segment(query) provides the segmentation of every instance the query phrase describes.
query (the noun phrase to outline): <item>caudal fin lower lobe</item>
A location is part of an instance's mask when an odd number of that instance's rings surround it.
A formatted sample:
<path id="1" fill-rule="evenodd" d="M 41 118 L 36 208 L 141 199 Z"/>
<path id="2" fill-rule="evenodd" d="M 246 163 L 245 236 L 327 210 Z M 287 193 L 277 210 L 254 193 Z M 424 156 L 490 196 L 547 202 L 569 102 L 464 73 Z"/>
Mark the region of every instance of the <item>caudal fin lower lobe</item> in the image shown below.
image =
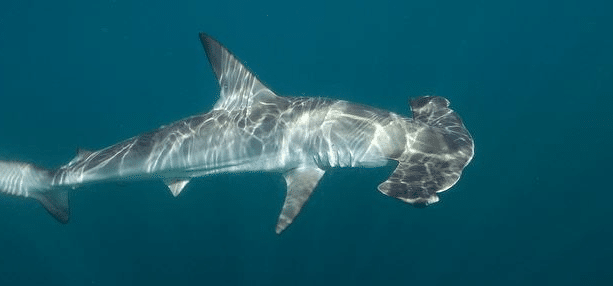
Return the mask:
<path id="1" fill-rule="evenodd" d="M 13 161 L 0 161 L 0 193 L 23 197 L 30 197 L 35 199 L 57 220 L 62 223 L 69 222 L 70 212 L 67 189 L 62 188 L 54 188 L 52 185 L 52 172 L 28 163 Z"/>

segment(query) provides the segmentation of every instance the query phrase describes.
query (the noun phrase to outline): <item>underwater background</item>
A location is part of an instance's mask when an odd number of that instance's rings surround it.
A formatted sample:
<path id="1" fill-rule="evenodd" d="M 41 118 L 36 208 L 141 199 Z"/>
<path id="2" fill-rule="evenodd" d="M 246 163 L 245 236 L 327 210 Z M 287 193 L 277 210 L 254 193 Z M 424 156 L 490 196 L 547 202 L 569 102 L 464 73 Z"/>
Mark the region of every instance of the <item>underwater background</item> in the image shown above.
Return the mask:
<path id="1" fill-rule="evenodd" d="M 197 36 L 201 30 L 218 39 L 250 67 L 260 79 L 280 95 L 319 96 L 349 100 L 409 115 L 408 99 L 429 94 L 447 97 L 475 139 L 475 157 L 455 186 L 440 195 L 441 202 L 419 210 L 375 190 L 393 168 L 332 170 L 325 175 L 318 188 L 294 223 L 280 236 L 273 231 L 284 197 L 285 184 L 280 174 L 233 174 L 194 179 L 176 199 L 160 181 L 91 185 L 71 193 L 72 223 L 60 226 L 35 200 L 0 195 L 0 285 L 545 285 L 613 285 L 613 193 L 611 174 L 613 126 L 610 111 L 613 100 L 613 1 L 297 1 L 72 1 L 0 1 L 0 159 L 32 162 L 52 169 L 74 158 L 77 147 L 94 150 L 197 113 L 209 111 L 218 97 L 218 88 Z"/>

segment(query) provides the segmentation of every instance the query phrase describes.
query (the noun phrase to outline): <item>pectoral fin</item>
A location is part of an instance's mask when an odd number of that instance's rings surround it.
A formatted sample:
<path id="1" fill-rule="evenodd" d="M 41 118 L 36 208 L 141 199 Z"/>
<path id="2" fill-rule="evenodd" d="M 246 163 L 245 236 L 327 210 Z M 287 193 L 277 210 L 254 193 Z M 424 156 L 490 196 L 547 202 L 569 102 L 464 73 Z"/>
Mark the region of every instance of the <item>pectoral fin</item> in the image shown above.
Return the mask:
<path id="1" fill-rule="evenodd" d="M 311 194 L 318 184 L 319 181 L 325 172 L 317 167 L 300 167 L 289 171 L 284 174 L 287 185 L 287 192 L 284 204 L 281 212 L 279 216 L 276 228 L 276 233 L 279 234 L 289 226 L 300 211 L 304 204 L 309 198 Z"/>
<path id="2" fill-rule="evenodd" d="M 164 183 L 167 185 L 174 197 L 177 197 L 188 183 L 189 183 L 190 179 L 184 179 L 173 178 L 169 179 L 164 179 Z"/>

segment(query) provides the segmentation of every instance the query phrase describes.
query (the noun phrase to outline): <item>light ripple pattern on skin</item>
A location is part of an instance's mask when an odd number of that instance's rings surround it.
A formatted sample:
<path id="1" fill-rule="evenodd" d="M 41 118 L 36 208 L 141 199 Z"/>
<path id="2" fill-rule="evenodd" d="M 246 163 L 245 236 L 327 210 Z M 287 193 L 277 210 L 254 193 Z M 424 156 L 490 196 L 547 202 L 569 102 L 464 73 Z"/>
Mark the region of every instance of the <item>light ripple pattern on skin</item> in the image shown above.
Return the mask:
<path id="1" fill-rule="evenodd" d="M 457 114 L 449 108 L 449 100 L 436 96 L 424 96 L 411 100 L 412 118 L 348 101 L 319 98 L 279 96 L 267 87 L 225 47 L 208 35 L 201 33 L 200 38 L 220 87 L 219 99 L 210 112 L 187 118 L 94 152 L 79 150 L 77 156 L 67 164 L 54 170 L 47 170 L 28 163 L 0 160 L 0 192 L 16 196 L 31 197 L 39 201 L 51 215 L 61 222 L 67 223 L 70 215 L 68 192 L 83 185 L 109 181 L 159 179 L 167 185 L 173 196 L 178 196 L 192 178 L 221 173 L 262 171 L 281 173 L 286 180 L 287 192 L 275 231 L 280 234 L 291 224 L 315 189 L 327 169 L 341 167 L 378 167 L 387 165 L 391 161 L 397 161 L 398 165 L 390 177 L 377 187 L 380 192 L 419 207 L 424 207 L 439 200 L 437 193 L 447 190 L 458 181 L 464 168 L 472 159 L 474 152 L 473 140 Z"/>

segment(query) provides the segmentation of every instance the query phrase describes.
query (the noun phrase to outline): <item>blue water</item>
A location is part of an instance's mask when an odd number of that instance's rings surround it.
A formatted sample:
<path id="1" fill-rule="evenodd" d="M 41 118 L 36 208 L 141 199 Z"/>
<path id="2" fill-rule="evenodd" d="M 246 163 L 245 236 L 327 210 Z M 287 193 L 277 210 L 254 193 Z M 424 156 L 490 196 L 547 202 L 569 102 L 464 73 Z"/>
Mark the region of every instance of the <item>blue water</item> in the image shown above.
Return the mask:
<path id="1" fill-rule="evenodd" d="M 611 1 L 361 1 L 332 4 L 328 1 L 243 1 L 129 1 L 0 1 L 0 159 L 34 162 L 45 167 L 57 167 L 74 157 L 76 148 L 97 149 L 173 121 L 212 108 L 218 89 L 196 34 L 204 30 L 226 45 L 280 95 L 327 96 L 364 103 L 408 115 L 408 98 L 432 93 L 449 98 L 476 141 L 476 155 L 455 187 L 442 194 L 440 203 L 419 210 L 378 192 L 375 187 L 391 173 L 390 169 L 336 170 L 328 173 L 296 221 L 279 237 L 273 231 L 283 199 L 283 178 L 277 174 L 248 174 L 210 177 L 192 181 L 176 200 L 161 182 L 93 185 L 72 194 L 72 222 L 66 226 L 56 223 L 35 201 L 0 195 L 0 285 L 483 285 L 613 285 L 613 214 L 611 176 L 613 125 L 609 117 L 613 99 L 613 6 Z"/>

